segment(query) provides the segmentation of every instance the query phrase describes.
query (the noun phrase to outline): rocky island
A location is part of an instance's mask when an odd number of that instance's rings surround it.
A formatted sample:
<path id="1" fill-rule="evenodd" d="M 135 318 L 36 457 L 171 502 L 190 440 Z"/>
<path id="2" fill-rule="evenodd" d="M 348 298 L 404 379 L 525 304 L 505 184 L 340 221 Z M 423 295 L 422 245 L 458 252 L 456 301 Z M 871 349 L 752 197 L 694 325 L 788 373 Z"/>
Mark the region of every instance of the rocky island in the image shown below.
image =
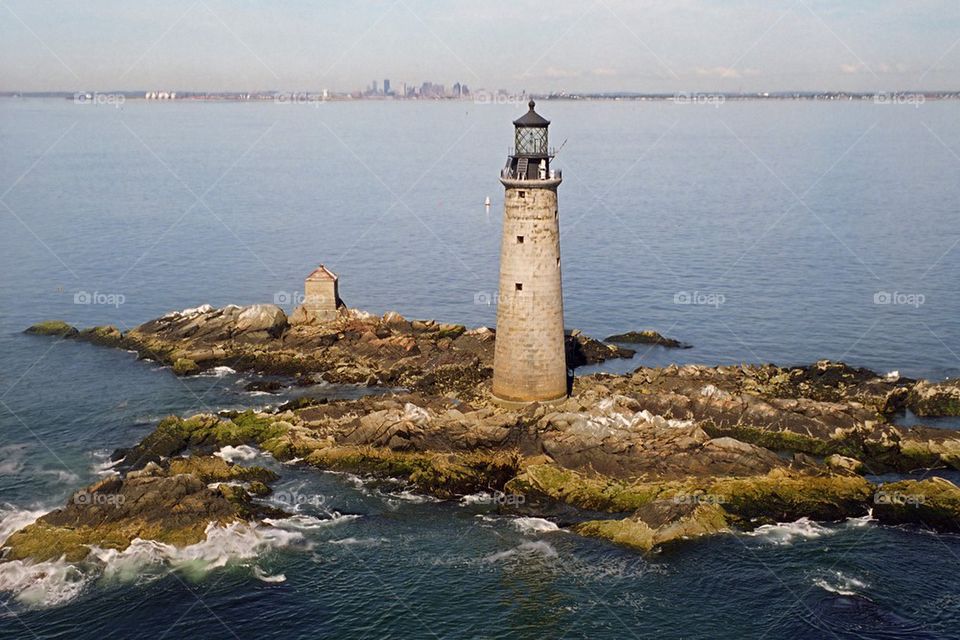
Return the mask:
<path id="1" fill-rule="evenodd" d="M 772 365 L 640 367 L 625 376 L 599 373 L 575 377 L 569 398 L 512 410 L 493 401 L 489 392 L 495 330 L 342 309 L 333 320 L 319 321 L 300 307 L 289 317 L 273 304 L 215 309 L 208 306 L 167 314 L 124 333 L 111 326 L 80 330 L 60 321 L 36 324 L 26 332 L 123 348 L 170 366 L 176 375 L 189 375 L 216 366 L 289 377 L 290 381 L 319 380 L 383 387 L 383 393 L 350 401 L 304 397 L 270 412 L 247 411 L 165 418 L 141 443 L 114 452 L 114 474 L 74 495 L 70 502 L 8 537 L 2 561 L 82 560 L 93 549 L 123 550 L 139 538 L 180 546 L 204 541 L 210 527 L 257 522 L 284 515 L 261 501 L 277 476 L 267 469 L 230 462 L 225 448 L 254 447 L 279 460 L 324 470 L 340 470 L 401 481 L 414 490 L 448 500 L 479 491 L 514 497 L 500 504 L 502 510 L 549 518 L 570 531 L 646 551 L 682 539 L 752 529 L 760 525 L 803 518 L 830 521 L 870 515 L 881 523 L 956 531 L 960 526 L 960 488 L 933 473 L 942 468 L 960 469 L 960 433 L 927 426 L 899 426 L 896 419 L 906 408 L 921 417 L 960 415 L 960 383 L 919 381 L 823 361 L 805 367 L 783 368 Z M 632 351 L 572 332 L 566 340 L 567 368 L 633 355 Z"/>

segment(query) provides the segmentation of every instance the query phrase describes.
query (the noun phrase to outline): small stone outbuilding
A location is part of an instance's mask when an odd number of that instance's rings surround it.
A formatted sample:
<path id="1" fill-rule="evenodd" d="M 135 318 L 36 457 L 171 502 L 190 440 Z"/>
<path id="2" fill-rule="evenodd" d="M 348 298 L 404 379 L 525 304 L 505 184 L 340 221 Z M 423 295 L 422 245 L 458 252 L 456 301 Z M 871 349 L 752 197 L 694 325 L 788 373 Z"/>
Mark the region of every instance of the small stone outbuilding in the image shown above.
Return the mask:
<path id="1" fill-rule="evenodd" d="M 317 320 L 322 322 L 336 319 L 338 308 L 344 305 L 339 296 L 338 285 L 338 276 L 321 264 L 305 280 L 303 308 Z"/>

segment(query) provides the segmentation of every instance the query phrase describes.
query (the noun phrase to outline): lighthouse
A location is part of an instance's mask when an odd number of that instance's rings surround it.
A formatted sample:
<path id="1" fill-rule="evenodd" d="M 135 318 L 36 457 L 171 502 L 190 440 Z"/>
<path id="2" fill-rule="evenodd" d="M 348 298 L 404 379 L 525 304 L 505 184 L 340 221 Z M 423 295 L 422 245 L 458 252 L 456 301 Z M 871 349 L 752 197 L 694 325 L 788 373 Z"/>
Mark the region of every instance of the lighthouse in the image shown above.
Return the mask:
<path id="1" fill-rule="evenodd" d="M 506 403 L 546 402 L 563 398 L 567 393 L 557 189 L 561 182 L 561 174 L 550 167 L 553 154 L 548 144 L 548 129 L 550 122 L 535 112 L 535 104 L 531 99 L 528 112 L 513 122 L 515 129 L 514 146 L 501 173 L 501 181 L 505 189 L 493 381 L 492 390 L 496 399 Z"/>

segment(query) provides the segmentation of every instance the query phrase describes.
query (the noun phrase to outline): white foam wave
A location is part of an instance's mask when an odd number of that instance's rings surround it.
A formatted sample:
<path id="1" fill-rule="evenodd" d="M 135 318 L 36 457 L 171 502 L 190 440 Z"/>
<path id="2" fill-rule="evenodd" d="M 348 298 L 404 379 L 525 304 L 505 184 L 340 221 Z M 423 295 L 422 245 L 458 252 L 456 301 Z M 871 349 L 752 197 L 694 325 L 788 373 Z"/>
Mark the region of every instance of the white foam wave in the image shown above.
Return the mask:
<path id="1" fill-rule="evenodd" d="M 323 470 L 322 473 L 340 476 L 347 480 L 355 488 L 364 495 L 372 495 L 368 485 L 376 481 L 369 478 L 364 478 L 355 474 L 348 472 L 328 470 Z"/>
<path id="2" fill-rule="evenodd" d="M 237 487 L 243 487 L 245 483 L 238 481 L 215 481 L 217 482 L 208 483 L 207 488 L 211 490 L 217 490 L 220 486 Z"/>
<path id="3" fill-rule="evenodd" d="M 519 517 L 512 520 L 512 524 L 523 533 L 531 534 L 535 534 L 558 531 L 561 530 L 558 525 L 546 519 L 534 517 Z"/>
<path id="4" fill-rule="evenodd" d="M 417 504 L 432 502 L 441 502 L 442 500 L 432 496 L 415 493 L 409 490 L 406 490 L 398 492 L 386 494 L 390 497 L 400 499 L 400 500 Z"/>
<path id="5" fill-rule="evenodd" d="M 558 556 L 556 549 L 551 545 L 544 541 L 527 541 L 511 549 L 489 555 L 484 558 L 484 562 L 495 563 L 514 558 L 524 556 L 540 556 L 546 558 L 554 558 Z"/>
<path id="6" fill-rule="evenodd" d="M 121 458 L 117 460 L 111 460 L 108 452 L 96 452 L 95 457 L 101 461 L 96 463 L 95 462 L 93 469 L 98 476 L 105 476 L 112 475 L 116 466 L 123 462 L 124 458 Z"/>
<path id="7" fill-rule="evenodd" d="M 356 514 L 341 514 L 333 510 L 326 519 L 308 515 L 294 515 L 286 518 L 278 519 L 265 519 L 264 522 L 272 526 L 284 529 L 305 530 L 315 530 L 345 523 L 362 517 Z"/>
<path id="8" fill-rule="evenodd" d="M 206 540 L 181 548 L 157 542 L 137 539 L 124 551 L 92 549 L 98 558 L 108 564 L 113 561 L 116 569 L 116 561 L 133 561 L 133 564 L 155 563 L 159 560 L 189 571 L 205 573 L 211 569 L 222 567 L 232 560 L 253 558 L 268 548 L 286 547 L 303 538 L 301 534 L 274 527 L 267 527 L 242 523 L 233 523 L 223 527 L 212 523 L 206 529 Z"/>
<path id="9" fill-rule="evenodd" d="M 62 560 L 34 563 L 17 560 L 0 564 L 0 591 L 13 593 L 17 601 L 30 607 L 47 607 L 56 606 L 70 601 L 79 596 L 91 579 L 76 567 Z"/>
<path id="10" fill-rule="evenodd" d="M 236 373 L 236 370 L 227 366 L 217 366 L 198 374 L 198 377 L 212 377 L 221 378 Z"/>
<path id="11" fill-rule="evenodd" d="M 14 475 L 20 473 L 24 467 L 24 461 L 28 447 L 24 444 L 14 444 L 0 447 L 0 475 Z"/>
<path id="12" fill-rule="evenodd" d="M 757 538 L 764 542 L 780 545 L 792 544 L 796 539 L 813 539 L 834 533 L 834 530 L 824 526 L 804 517 L 792 523 L 780 523 L 773 525 L 763 525 L 750 532 L 745 533 L 744 535 Z"/>
<path id="13" fill-rule="evenodd" d="M 250 460 L 254 458 L 258 455 L 258 451 L 249 445 L 240 445 L 236 447 L 229 445 L 223 447 L 212 454 L 228 462 L 233 462 Z"/>
<path id="14" fill-rule="evenodd" d="M 56 479 L 56 483 L 72 485 L 80 482 L 80 476 L 75 473 L 61 469 L 47 469 L 39 471 L 39 475 L 49 476 Z"/>
<path id="15" fill-rule="evenodd" d="M 280 583 L 286 581 L 286 578 L 284 574 L 269 575 L 262 569 L 258 566 L 253 566 L 253 575 L 260 580 L 267 583 Z"/>
<path id="16" fill-rule="evenodd" d="M 88 584 L 97 579 L 128 582 L 138 580 L 145 575 L 160 574 L 166 571 L 178 571 L 198 580 L 210 571 L 234 562 L 252 559 L 269 549 L 287 547 L 301 540 L 302 534 L 276 527 L 242 523 L 234 523 L 224 526 L 212 523 L 205 529 L 206 537 L 204 541 L 181 548 L 155 541 L 136 539 L 123 551 L 91 547 L 89 556 L 82 562 L 74 564 L 60 560 L 36 563 L 18 560 L 0 564 L 0 591 L 13 593 L 16 599 L 25 605 L 39 607 L 55 606 L 73 600 Z"/>
<path id="17" fill-rule="evenodd" d="M 331 540 L 328 543 L 336 545 L 365 546 L 379 546 L 379 545 L 389 541 L 389 539 L 381 537 L 377 538 L 364 538 L 348 537 L 343 539 Z"/>
<path id="18" fill-rule="evenodd" d="M 49 510 L 43 509 L 29 510 L 16 508 L 11 505 L 5 505 L 0 508 L 0 545 L 2 545 L 10 535 L 34 522 Z"/>
<path id="19" fill-rule="evenodd" d="M 871 523 L 877 522 L 877 519 L 873 517 L 873 511 L 871 508 L 866 515 L 858 518 L 848 518 L 846 521 L 846 526 L 854 528 L 859 528 L 867 526 Z"/>
<path id="20" fill-rule="evenodd" d="M 816 579 L 813 584 L 829 592 L 846 596 L 856 596 L 861 595 L 861 592 L 869 586 L 866 583 L 856 578 L 846 575 L 839 571 L 831 571 L 829 576 Z"/>
<path id="21" fill-rule="evenodd" d="M 463 507 L 472 505 L 483 504 L 491 504 L 493 501 L 493 495 L 487 492 L 480 492 L 473 494 L 465 495 L 460 498 L 459 506 Z"/>

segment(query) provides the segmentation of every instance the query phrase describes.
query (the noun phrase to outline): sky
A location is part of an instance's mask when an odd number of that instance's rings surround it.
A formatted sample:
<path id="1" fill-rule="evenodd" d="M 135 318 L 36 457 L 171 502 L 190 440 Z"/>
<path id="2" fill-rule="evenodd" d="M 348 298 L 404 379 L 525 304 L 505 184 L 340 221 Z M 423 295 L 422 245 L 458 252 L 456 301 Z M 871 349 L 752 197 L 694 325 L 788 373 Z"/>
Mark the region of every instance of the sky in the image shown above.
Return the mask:
<path id="1" fill-rule="evenodd" d="M 149 3 L 126 0 L 0 0 L 0 91 L 157 90 L 210 91 L 351 91 L 389 77 L 394 85 L 430 81 L 450 85 L 458 81 L 474 89 L 526 91 L 625 92 L 960 89 L 960 0 L 429 0 L 167 0 Z"/>

